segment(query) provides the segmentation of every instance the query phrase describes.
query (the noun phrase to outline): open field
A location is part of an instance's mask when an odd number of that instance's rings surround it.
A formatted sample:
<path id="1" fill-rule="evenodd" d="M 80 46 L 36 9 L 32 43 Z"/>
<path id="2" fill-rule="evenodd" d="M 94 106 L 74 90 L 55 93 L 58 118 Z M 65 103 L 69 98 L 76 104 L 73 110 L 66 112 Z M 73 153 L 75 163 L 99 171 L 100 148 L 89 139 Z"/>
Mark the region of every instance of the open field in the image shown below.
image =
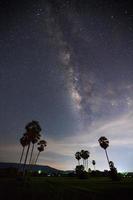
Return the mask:
<path id="1" fill-rule="evenodd" d="M 126 178 L 120 181 L 114 182 L 107 178 L 92 178 L 84 180 L 80 180 L 76 178 L 60 177 L 40 177 L 38 178 L 31 178 L 31 180 L 24 183 L 24 184 L 21 182 L 17 182 L 15 179 L 11 178 L 1 178 L 0 181 L 0 187 L 2 200 L 7 199 L 19 199 L 19 200 L 23 199 L 43 200 L 41 199 L 50 200 L 71 200 L 88 199 L 92 200 L 107 199 L 127 199 L 132 199 L 133 193 L 133 178 Z"/>

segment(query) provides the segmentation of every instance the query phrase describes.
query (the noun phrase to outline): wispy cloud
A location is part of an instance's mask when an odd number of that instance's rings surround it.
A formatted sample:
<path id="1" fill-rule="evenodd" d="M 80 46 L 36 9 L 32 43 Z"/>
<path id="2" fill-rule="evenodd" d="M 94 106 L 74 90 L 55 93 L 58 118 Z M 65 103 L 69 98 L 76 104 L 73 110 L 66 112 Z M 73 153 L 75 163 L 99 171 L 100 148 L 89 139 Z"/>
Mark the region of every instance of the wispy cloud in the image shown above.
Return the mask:
<path id="1" fill-rule="evenodd" d="M 83 149 L 87 149 L 90 151 L 91 155 L 90 159 L 91 159 L 95 158 L 97 162 L 97 168 L 100 169 L 107 168 L 106 158 L 105 158 L 103 150 L 101 149 L 99 145 L 98 140 L 100 136 L 105 136 L 109 139 L 110 143 L 110 145 L 108 149 L 109 150 L 109 154 L 111 158 L 117 165 L 118 162 L 118 170 L 126 170 L 130 169 L 131 171 L 131 166 L 130 166 L 126 169 L 123 168 L 123 160 L 126 160 L 126 157 L 127 151 L 130 151 L 130 159 L 132 159 L 133 153 L 133 133 L 132 135 L 133 127 L 133 117 L 132 113 L 131 113 L 118 117 L 109 121 L 100 121 L 96 123 L 92 126 L 87 129 L 86 131 L 77 133 L 77 134 L 67 138 L 64 140 L 57 141 L 49 140 L 49 149 L 53 152 L 59 153 L 65 157 L 69 164 L 69 167 L 67 164 L 67 167 L 75 168 L 73 167 L 75 166 L 71 163 L 75 164 L 74 160 L 74 156 L 75 152 L 81 150 L 83 147 Z M 122 155 L 123 153 L 123 159 L 121 159 L 119 155 L 121 151 Z M 66 166 L 65 164 L 64 166 L 65 168 Z M 126 152 L 125 150 L 126 147 Z"/>

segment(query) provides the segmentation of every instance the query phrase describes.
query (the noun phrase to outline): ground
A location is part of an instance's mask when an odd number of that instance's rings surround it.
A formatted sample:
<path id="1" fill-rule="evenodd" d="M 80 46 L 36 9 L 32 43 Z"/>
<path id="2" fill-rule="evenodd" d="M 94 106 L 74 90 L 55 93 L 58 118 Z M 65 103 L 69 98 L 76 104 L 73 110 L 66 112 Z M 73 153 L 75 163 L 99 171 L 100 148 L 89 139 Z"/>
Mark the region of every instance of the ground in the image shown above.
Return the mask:
<path id="1" fill-rule="evenodd" d="M 0 188 L 2 200 L 10 199 L 26 200 L 24 199 L 37 200 L 44 200 L 42 199 L 49 200 L 78 200 L 82 199 L 91 200 L 102 200 L 107 199 L 109 200 L 114 199 L 112 200 L 119 199 L 132 199 L 133 193 L 133 178 L 126 178 L 120 181 L 118 181 L 114 182 L 107 178 L 91 178 L 83 180 L 71 177 L 38 177 L 40 178 L 35 177 L 37 178 L 32 178 L 24 183 L 20 181 L 16 181 L 16 179 L 14 178 L 1 178 L 0 181 Z"/>

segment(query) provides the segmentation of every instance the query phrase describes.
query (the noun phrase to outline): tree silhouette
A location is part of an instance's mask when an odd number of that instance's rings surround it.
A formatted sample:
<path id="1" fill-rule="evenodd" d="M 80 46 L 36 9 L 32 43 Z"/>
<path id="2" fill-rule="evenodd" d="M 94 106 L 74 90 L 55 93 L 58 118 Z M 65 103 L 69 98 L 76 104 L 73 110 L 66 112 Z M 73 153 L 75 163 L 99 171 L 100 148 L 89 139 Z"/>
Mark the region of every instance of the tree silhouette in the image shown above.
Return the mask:
<path id="1" fill-rule="evenodd" d="M 117 169 L 115 167 L 113 162 L 111 161 L 109 162 L 110 168 L 110 175 L 113 181 L 114 179 L 115 181 L 118 180 Z"/>
<path id="2" fill-rule="evenodd" d="M 90 152 L 86 150 L 84 152 L 85 165 L 87 172 L 88 170 L 88 159 L 90 156 Z"/>
<path id="3" fill-rule="evenodd" d="M 94 167 L 94 171 L 95 170 L 95 166 L 96 164 L 95 160 L 92 160 L 92 163 Z"/>
<path id="4" fill-rule="evenodd" d="M 33 153 L 35 143 L 39 142 L 38 141 L 38 139 L 34 138 L 36 139 L 34 139 L 30 142 L 32 142 L 32 147 L 29 161 L 29 164 L 31 164 Z"/>
<path id="5" fill-rule="evenodd" d="M 30 147 L 30 140 L 28 136 L 28 135 L 25 134 L 24 136 L 27 138 L 27 145 L 28 145 L 25 157 L 23 168 L 23 176 L 25 176 L 25 169 L 27 160 Z"/>
<path id="6" fill-rule="evenodd" d="M 107 152 L 107 147 L 109 146 L 109 142 L 107 138 L 105 136 L 101 136 L 103 137 L 100 137 L 98 141 L 99 141 L 100 146 L 105 150 L 106 157 L 109 165 L 109 169 L 110 168 L 109 159 Z"/>
<path id="7" fill-rule="evenodd" d="M 77 177 L 81 179 L 87 179 L 88 177 L 88 173 L 84 170 L 84 166 L 82 165 L 77 165 L 75 169 Z"/>
<path id="8" fill-rule="evenodd" d="M 80 154 L 83 161 L 83 166 L 85 166 L 85 151 L 83 150 L 81 150 Z"/>
<path id="9" fill-rule="evenodd" d="M 37 143 L 40 138 L 41 135 L 40 134 L 41 128 L 38 121 L 33 121 L 29 123 L 28 123 L 25 128 L 26 128 L 28 136 L 29 136 L 31 143 L 32 141 L 32 146 L 29 162 L 30 165 L 31 163 L 32 157 L 34 148 L 34 144 Z"/>
<path id="10" fill-rule="evenodd" d="M 80 165 L 80 162 L 81 156 L 80 152 L 76 152 L 75 155 L 75 157 L 78 161 L 78 165 Z"/>
<path id="11" fill-rule="evenodd" d="M 77 165 L 75 169 L 75 170 L 77 174 L 83 172 L 84 170 L 84 166 L 82 165 Z"/>
<path id="12" fill-rule="evenodd" d="M 80 155 L 83 160 L 83 164 L 84 168 L 86 168 L 88 171 L 88 159 L 90 155 L 89 151 L 85 150 L 81 150 Z"/>
<path id="13" fill-rule="evenodd" d="M 36 165 L 38 158 L 40 154 L 40 152 L 44 151 L 44 149 L 47 145 L 47 142 L 44 140 L 42 140 L 38 142 L 38 145 L 41 145 L 36 149 L 38 149 L 38 153 L 35 161 L 35 165 Z"/>
<path id="14" fill-rule="evenodd" d="M 19 168 L 20 168 L 23 157 L 25 148 L 28 144 L 28 137 L 26 136 L 24 136 L 20 138 L 20 144 L 21 144 L 23 148 L 22 147 L 22 152 L 20 158 L 19 164 L 18 166 L 18 170 L 19 172 Z"/>
<path id="15" fill-rule="evenodd" d="M 39 140 L 41 135 L 40 134 L 41 128 L 38 121 L 33 121 L 29 122 L 25 127 L 26 131 L 27 132 L 23 135 L 28 138 L 27 140 L 29 141 L 27 142 L 28 146 L 27 149 L 24 163 L 23 168 L 23 177 L 25 174 L 25 169 L 28 156 L 31 142 L 32 144 L 32 148 L 29 161 L 29 165 L 31 162 L 34 148 L 34 144 Z"/>

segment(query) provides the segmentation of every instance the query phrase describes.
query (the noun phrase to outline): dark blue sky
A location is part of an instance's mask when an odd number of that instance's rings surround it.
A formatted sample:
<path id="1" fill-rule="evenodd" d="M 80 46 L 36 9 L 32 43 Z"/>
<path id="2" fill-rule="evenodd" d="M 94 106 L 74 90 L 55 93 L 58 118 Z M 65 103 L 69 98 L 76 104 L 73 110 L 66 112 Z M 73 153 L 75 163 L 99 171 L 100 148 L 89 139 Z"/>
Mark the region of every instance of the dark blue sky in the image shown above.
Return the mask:
<path id="1" fill-rule="evenodd" d="M 107 167 L 102 151 L 98 145 L 97 139 L 102 135 L 108 136 L 111 145 L 109 151 L 119 170 L 133 170 L 131 160 L 132 142 L 133 97 L 133 15 L 131 1 L 114 1 L 96 0 L 82 1 L 78 0 L 66 1 L 42 1 L 0 1 L 0 89 L 1 93 L 0 106 L 0 144 L 1 154 L 0 161 L 11 161 L 16 162 L 20 154 L 19 139 L 24 131 L 25 124 L 33 119 L 39 121 L 43 130 L 42 133 L 48 142 L 48 146 L 44 155 L 40 159 L 40 164 L 46 164 L 65 169 L 74 168 L 75 164 L 74 157 L 74 153 L 82 148 L 88 149 L 91 153 L 91 159 L 97 159 L 97 165 L 100 170 Z M 116 158 L 121 153 L 127 158 L 127 166 L 123 165 L 123 161 Z"/>

